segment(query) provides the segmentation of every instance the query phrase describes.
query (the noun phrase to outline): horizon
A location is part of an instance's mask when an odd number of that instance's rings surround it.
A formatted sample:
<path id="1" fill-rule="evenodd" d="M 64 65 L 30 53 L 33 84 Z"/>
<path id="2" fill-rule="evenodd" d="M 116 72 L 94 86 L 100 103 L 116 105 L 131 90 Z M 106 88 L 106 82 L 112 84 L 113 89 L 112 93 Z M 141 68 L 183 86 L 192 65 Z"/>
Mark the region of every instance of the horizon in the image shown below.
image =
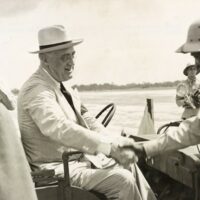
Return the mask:
<path id="1" fill-rule="evenodd" d="M 168 83 L 173 83 L 177 82 L 184 81 L 183 79 L 181 80 L 168 81 L 154 82 L 131 82 L 123 84 L 118 84 L 120 85 L 119 86 L 127 85 L 132 84 L 160 84 L 170 82 Z M 114 85 L 119 85 L 114 83 L 105 82 L 103 83 L 95 83 L 85 84 L 88 85 L 97 84 L 98 85 L 107 84 Z"/>
<path id="2" fill-rule="evenodd" d="M 104 85 L 109 84 L 107 85 L 115 86 L 119 86 L 119 87 L 123 86 L 127 86 L 133 84 L 135 84 L 137 86 L 147 84 L 151 85 L 156 84 L 161 84 L 170 83 L 174 83 L 184 81 L 182 80 L 174 80 L 176 81 L 171 81 L 155 82 L 140 82 L 142 83 L 133 82 L 122 84 L 110 83 L 106 82 L 102 83 L 96 83 L 82 84 L 70 83 L 70 85 L 77 86 L 85 86 L 98 85 L 96 86 Z M 19 88 L 13 87 L 15 88 L 11 88 L 11 90 L 17 89 L 21 89 Z M 173 86 L 167 86 L 169 87 L 175 87 Z M 162 86 L 165 87 L 166 87 L 166 86 Z"/>

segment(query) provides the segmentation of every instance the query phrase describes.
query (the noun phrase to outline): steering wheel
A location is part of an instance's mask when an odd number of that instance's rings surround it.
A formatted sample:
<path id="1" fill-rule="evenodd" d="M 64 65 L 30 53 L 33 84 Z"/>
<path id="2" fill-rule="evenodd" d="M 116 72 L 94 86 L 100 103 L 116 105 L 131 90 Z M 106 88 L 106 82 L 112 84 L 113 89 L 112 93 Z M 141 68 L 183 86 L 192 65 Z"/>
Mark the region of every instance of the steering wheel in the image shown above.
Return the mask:
<path id="1" fill-rule="evenodd" d="M 178 127 L 182 121 L 175 121 L 173 122 L 172 122 L 165 124 L 158 128 L 157 133 L 158 134 L 165 133 L 168 128 L 171 127 Z"/>
<path id="2" fill-rule="evenodd" d="M 101 123 L 104 125 L 105 128 L 109 123 L 113 117 L 115 113 L 116 109 L 116 107 L 114 103 L 111 103 L 109 104 L 102 109 L 96 116 L 95 118 L 99 118 L 105 111 L 109 109 L 108 113 L 106 115 L 103 119 Z"/>

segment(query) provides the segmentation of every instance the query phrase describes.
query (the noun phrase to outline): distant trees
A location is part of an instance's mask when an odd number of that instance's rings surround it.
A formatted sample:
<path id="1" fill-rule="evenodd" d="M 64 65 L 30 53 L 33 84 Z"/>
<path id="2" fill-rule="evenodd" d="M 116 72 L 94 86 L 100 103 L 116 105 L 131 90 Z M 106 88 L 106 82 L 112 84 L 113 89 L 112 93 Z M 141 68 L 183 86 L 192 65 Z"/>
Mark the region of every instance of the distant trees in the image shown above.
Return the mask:
<path id="1" fill-rule="evenodd" d="M 147 88 L 145 89 L 151 88 L 166 87 L 176 87 L 181 81 L 177 80 L 179 81 L 169 82 L 170 81 L 165 82 L 161 82 L 151 83 L 147 82 L 139 83 L 131 83 L 124 85 L 118 85 L 111 83 L 97 84 L 79 85 L 75 85 L 72 87 L 76 87 L 79 91 L 95 91 L 112 90 L 125 90 L 138 89 L 142 89 Z M 11 90 L 14 95 L 18 95 L 19 93 L 19 89 L 15 88 Z"/>
<path id="2" fill-rule="evenodd" d="M 167 87 L 176 87 L 178 83 L 182 82 L 180 81 L 176 81 L 172 82 L 168 81 L 167 82 L 163 82 L 151 83 L 147 82 L 139 83 L 131 83 L 124 85 L 118 85 L 107 83 L 102 84 L 98 84 L 80 85 L 75 85 L 79 91 L 94 91 L 111 90 L 122 90 L 127 89 L 125 90 L 134 89 L 150 88 Z"/>

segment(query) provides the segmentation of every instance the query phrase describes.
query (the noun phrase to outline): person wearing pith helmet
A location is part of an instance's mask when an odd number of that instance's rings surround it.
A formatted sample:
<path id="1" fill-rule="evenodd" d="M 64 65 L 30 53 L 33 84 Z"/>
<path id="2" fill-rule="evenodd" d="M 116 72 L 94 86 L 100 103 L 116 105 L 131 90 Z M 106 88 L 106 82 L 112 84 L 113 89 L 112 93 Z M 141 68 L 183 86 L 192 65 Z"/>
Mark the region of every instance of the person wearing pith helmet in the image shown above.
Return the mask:
<path id="1" fill-rule="evenodd" d="M 200 66 L 200 20 L 191 24 L 188 31 L 187 38 L 186 42 L 182 45 L 175 51 L 178 53 L 190 53 L 192 57 L 193 56 L 195 60 L 195 64 L 197 67 L 198 69 Z"/>
<path id="2" fill-rule="evenodd" d="M 183 73 L 186 77 L 187 75 L 187 79 L 178 84 L 176 91 L 176 104 L 179 106 L 184 108 L 183 114 L 182 115 L 182 119 L 186 119 L 190 117 L 194 116 L 198 113 L 199 107 L 200 106 L 199 103 L 200 99 L 199 98 L 200 82 L 196 77 L 196 76 L 199 72 L 199 67 L 198 67 L 194 64 L 188 63 L 186 67 L 184 68 Z"/>

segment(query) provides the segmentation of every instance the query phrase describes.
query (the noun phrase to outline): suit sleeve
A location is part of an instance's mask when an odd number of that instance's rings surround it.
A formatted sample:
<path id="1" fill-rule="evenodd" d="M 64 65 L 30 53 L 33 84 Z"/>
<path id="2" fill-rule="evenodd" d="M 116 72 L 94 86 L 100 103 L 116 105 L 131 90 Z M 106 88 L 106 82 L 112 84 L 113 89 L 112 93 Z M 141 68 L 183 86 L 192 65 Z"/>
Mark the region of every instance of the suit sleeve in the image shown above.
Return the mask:
<path id="1" fill-rule="evenodd" d="M 88 153 L 95 154 L 98 148 L 98 145 L 100 145 L 104 139 L 101 135 L 97 134 L 93 131 L 87 129 L 77 124 L 73 121 L 69 120 L 64 113 L 57 101 L 55 93 L 50 89 L 44 86 L 42 88 L 41 84 L 38 88 L 34 88 L 35 91 L 31 91 L 31 98 L 26 98 L 30 100 L 26 103 L 25 108 L 32 118 L 40 130 L 42 134 L 49 138 L 66 147 L 70 147 Z"/>
<path id="2" fill-rule="evenodd" d="M 198 117 L 194 117 L 186 120 L 182 122 L 178 128 L 174 130 L 170 129 L 169 129 L 167 133 L 162 135 L 158 138 L 154 140 L 143 143 L 144 148 L 148 157 L 149 157 L 164 153 L 169 151 L 176 150 L 187 147 L 187 146 L 194 145 L 200 143 L 200 120 Z"/>

